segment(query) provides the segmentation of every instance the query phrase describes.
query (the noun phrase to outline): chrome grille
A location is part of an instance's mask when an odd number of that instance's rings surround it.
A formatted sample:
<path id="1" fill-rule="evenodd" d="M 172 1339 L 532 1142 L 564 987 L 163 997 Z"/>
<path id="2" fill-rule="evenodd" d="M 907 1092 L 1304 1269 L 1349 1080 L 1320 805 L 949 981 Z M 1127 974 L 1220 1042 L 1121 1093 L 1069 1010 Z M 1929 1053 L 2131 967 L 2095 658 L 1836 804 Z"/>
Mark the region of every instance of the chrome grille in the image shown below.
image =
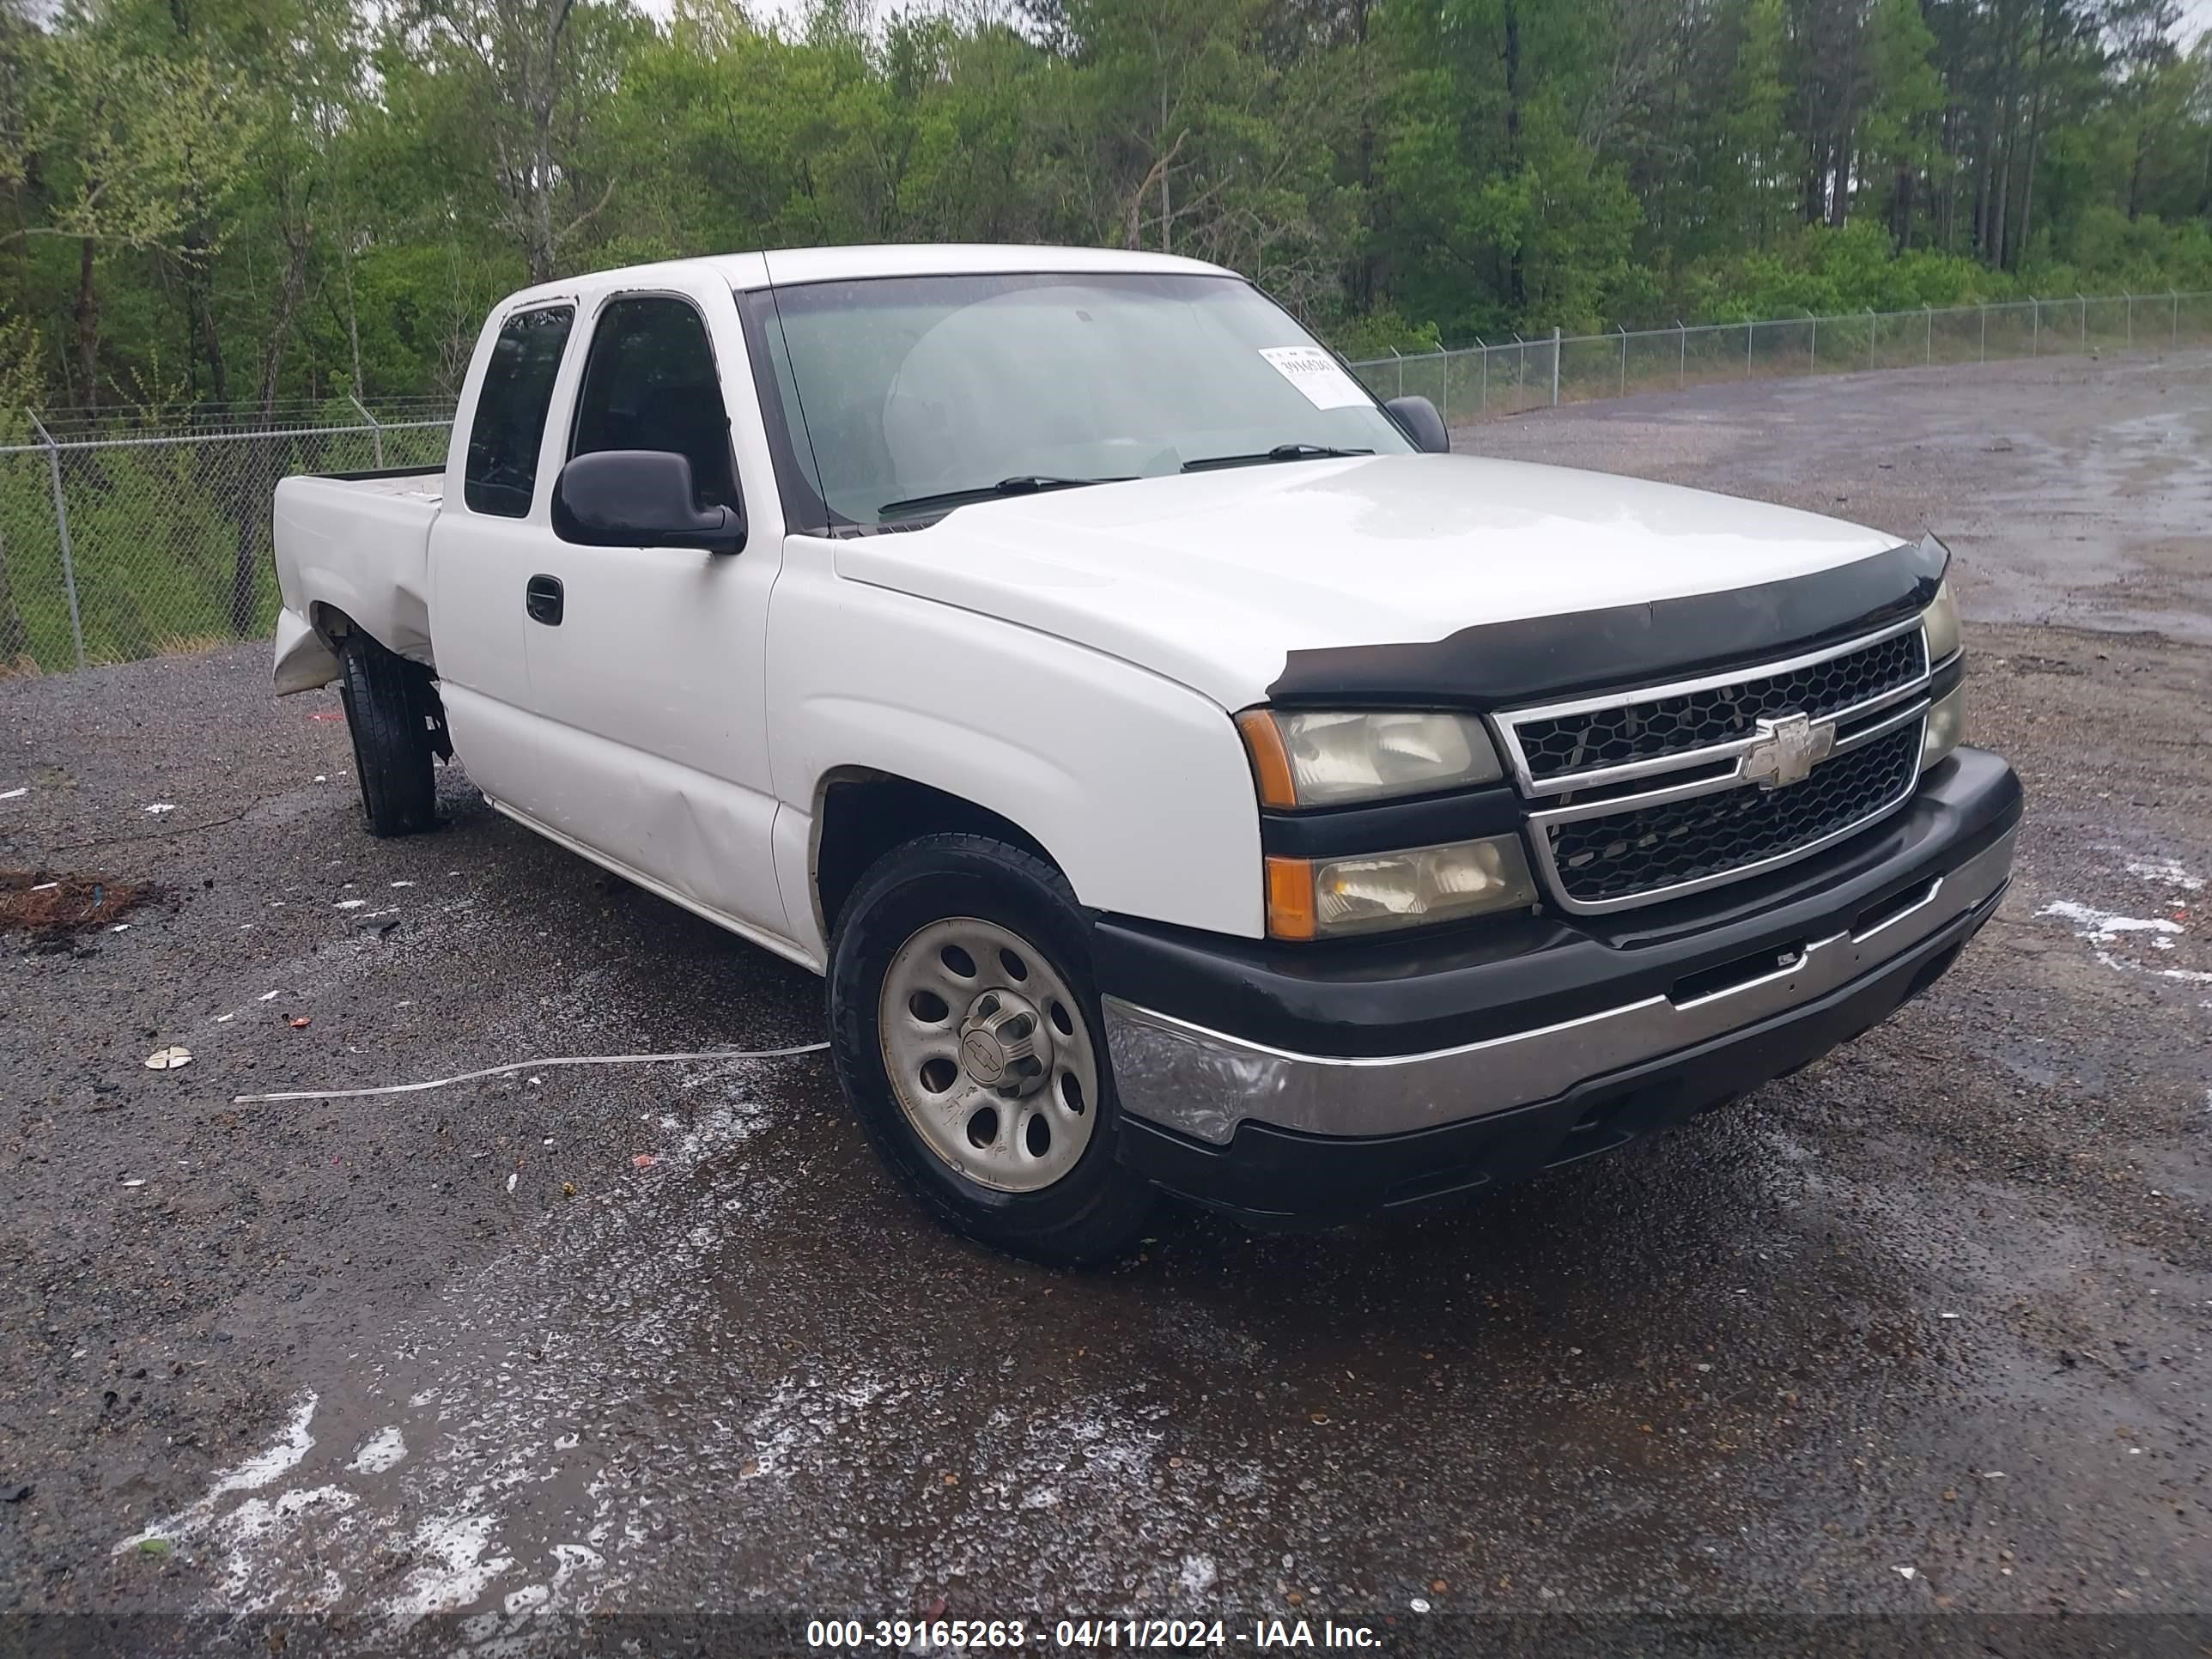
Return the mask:
<path id="1" fill-rule="evenodd" d="M 1592 913 L 1648 904 L 1803 859 L 1901 807 L 1917 783 L 1930 668 L 1917 619 L 1816 652 L 1701 678 L 1498 714 L 1498 735 L 1522 792 L 1531 797 L 1530 844 L 1550 896 L 1567 911 Z"/>
<path id="2" fill-rule="evenodd" d="M 1516 733 L 1527 775 L 1536 783 L 1559 783 L 1575 775 L 1711 747 L 1753 734 L 1759 719 L 1800 712 L 1814 718 L 1836 714 L 1919 683 L 1926 675 L 1923 635 L 1917 625 L 1905 631 L 1796 665 L 1631 702 L 1589 707 L 1516 721 Z"/>
<path id="3" fill-rule="evenodd" d="M 1820 845 L 1899 803 L 1911 792 L 1917 773 L 1923 722 L 1918 719 L 1818 767 L 1802 786 L 1775 790 L 1741 787 L 1555 824 L 1547 829 L 1549 859 L 1562 893 L 1585 907 L 1725 876 Z"/>

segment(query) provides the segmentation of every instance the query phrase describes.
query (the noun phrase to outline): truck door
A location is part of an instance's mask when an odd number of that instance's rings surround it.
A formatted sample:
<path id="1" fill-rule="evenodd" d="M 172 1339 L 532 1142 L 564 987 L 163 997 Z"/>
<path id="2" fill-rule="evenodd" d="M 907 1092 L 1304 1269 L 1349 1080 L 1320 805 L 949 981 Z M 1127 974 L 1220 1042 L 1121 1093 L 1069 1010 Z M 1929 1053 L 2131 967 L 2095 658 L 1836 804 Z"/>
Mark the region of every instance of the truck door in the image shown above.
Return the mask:
<path id="1" fill-rule="evenodd" d="M 445 490 L 429 548 L 432 625 L 444 704 L 455 749 L 473 784 L 488 797 L 535 817 L 547 806 L 526 653 L 525 588 L 544 540 L 550 482 L 540 465 L 551 400 L 577 313 L 573 301 L 526 305 L 493 319 L 489 349 L 481 349 L 461 405 L 473 413 L 449 460 Z"/>
<path id="2" fill-rule="evenodd" d="M 674 547 L 594 547 L 544 538 L 535 573 L 557 590 L 557 612 L 541 605 L 526 625 L 526 650 L 541 746 L 558 800 L 544 823 L 701 908 L 782 939 L 789 936 L 772 861 L 770 832 L 775 812 L 764 717 L 763 655 L 769 598 L 779 566 L 782 526 L 767 477 L 740 477 L 725 395 L 749 397 L 751 382 L 735 303 L 729 288 L 702 282 L 689 291 L 611 292 L 592 311 L 563 458 L 612 449 L 674 451 L 690 460 L 697 507 L 740 507 L 751 531 L 745 549 L 732 556 Z"/>

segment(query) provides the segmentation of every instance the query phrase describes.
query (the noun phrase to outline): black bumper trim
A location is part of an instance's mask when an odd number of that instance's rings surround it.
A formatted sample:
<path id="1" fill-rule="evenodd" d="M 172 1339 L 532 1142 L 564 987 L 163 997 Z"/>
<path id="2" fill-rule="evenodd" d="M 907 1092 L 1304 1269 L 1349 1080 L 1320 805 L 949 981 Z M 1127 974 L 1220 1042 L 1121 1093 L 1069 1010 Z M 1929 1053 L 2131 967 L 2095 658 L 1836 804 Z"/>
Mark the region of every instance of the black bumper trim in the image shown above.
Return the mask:
<path id="1" fill-rule="evenodd" d="M 2022 793 L 2009 766 L 1988 752 L 1965 749 L 1925 774 L 1916 798 L 1897 814 L 1817 857 L 1766 875 L 1650 907 L 1601 916 L 1514 915 L 1429 933 L 1318 945 L 1240 939 L 1115 916 L 1100 917 L 1093 929 L 1094 969 L 1103 994 L 1245 1041 L 1306 1055 L 1384 1056 L 1434 1051 L 1563 1022 L 1664 992 L 1679 982 L 1759 952 L 1848 931 L 1862 915 L 1973 857 L 2015 828 L 2022 813 Z"/>
<path id="2" fill-rule="evenodd" d="M 1262 1223 L 1328 1224 L 1379 1212 L 1403 1212 L 1453 1200 L 1551 1168 L 1621 1147 L 1804 1066 L 1874 1026 L 1939 979 L 2002 901 L 2002 885 L 1972 909 L 1911 948 L 1826 996 L 1699 1045 L 1583 1083 L 1553 1099 L 1433 1129 L 1378 1138 L 1319 1137 L 1246 1121 L 1225 1146 L 1212 1146 L 1131 1115 L 1122 1118 L 1119 1156 L 1157 1183 L 1197 1202 Z"/>

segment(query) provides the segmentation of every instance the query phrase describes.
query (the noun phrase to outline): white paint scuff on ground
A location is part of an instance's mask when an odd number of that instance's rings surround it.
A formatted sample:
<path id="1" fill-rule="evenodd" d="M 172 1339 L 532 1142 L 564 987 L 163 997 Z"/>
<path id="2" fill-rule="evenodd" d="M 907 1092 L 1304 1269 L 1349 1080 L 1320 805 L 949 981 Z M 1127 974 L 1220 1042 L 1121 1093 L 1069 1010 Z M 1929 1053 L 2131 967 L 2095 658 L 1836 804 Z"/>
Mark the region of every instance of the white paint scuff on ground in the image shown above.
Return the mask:
<path id="1" fill-rule="evenodd" d="M 1116 1594 L 1161 1602 L 1209 1593 L 1237 1570 L 1200 1497 L 1164 1498 L 1160 1476 L 1172 1430 L 1169 1406 L 1138 1383 L 1046 1378 L 1024 1403 L 970 1424 L 961 1367 L 896 1368 L 828 1336 L 823 1351 L 795 1354 L 750 1331 L 725 1303 L 726 1260 L 787 1226 L 807 1185 L 780 1146 L 761 1157 L 750 1144 L 781 1129 L 792 1106 L 759 1091 L 783 1079 L 757 1064 L 714 1062 L 670 1079 L 682 1113 L 649 1113 L 660 1164 L 651 1183 L 623 1181 L 546 1211 L 537 1240 L 451 1283 L 428 1313 L 383 1329 L 313 1419 L 325 1446 L 309 1455 L 310 1401 L 276 1449 L 228 1475 L 163 1533 L 207 1553 L 220 1616 L 276 1607 L 326 1611 L 360 1634 L 363 1652 L 419 1642 L 434 1615 L 459 1615 L 443 1649 L 483 1658 L 540 1650 L 574 1620 L 630 1606 L 641 1585 L 665 1580 L 687 1515 L 709 1493 L 732 1533 L 788 1526 L 795 1503 L 829 1518 L 868 1514 L 889 1469 L 908 1469 L 949 1507 L 928 1570 L 957 1577 L 1004 1557 L 1013 1535 L 1094 1525 L 1132 1535 L 1175 1517 L 1155 1553 Z M 1224 1495 L 1245 1502 L 1265 1485 L 1254 1456 L 1224 1448 L 1210 1460 Z M 732 1550 L 726 1593 L 739 1599 L 779 1593 L 746 1550 Z M 875 1543 L 854 1523 L 823 1522 L 847 1574 Z M 689 1430 L 676 1457 L 656 1401 L 675 1378 Z"/>
<path id="2" fill-rule="evenodd" d="M 2187 871 L 2177 861 L 2169 858 L 2130 860 L 2124 866 L 2129 874 L 2144 881 L 2175 887 L 2191 892 L 2202 891 L 2206 885 L 2205 879 Z"/>
<path id="3" fill-rule="evenodd" d="M 2158 953 L 2173 953 L 2190 935 L 2184 920 L 2191 911 L 2179 897 L 2169 899 L 2173 915 L 2136 917 L 2070 900 L 2056 900 L 2043 906 L 2035 915 L 2061 921 L 2071 927 L 2076 937 L 2095 945 L 2094 958 L 2101 965 L 2120 973 L 2139 973 L 2185 985 L 2212 985 L 2212 971 L 2193 968 L 2150 966 L 2154 956 L 2145 961 L 2120 953 L 2123 942 Z M 2128 860 L 2124 867 L 2130 875 L 2186 893 L 2202 889 L 2205 881 L 2171 859 Z"/>
<path id="4" fill-rule="evenodd" d="M 2179 934 L 2186 931 L 2179 923 L 2166 918 L 2132 918 L 2113 912 L 2102 911 L 2072 901 L 2060 900 L 2047 904 L 2037 913 L 2039 916 L 2054 916 L 2075 924 L 2076 936 L 2099 944 L 2112 942 L 2124 933 L 2152 933 Z"/>
<path id="5" fill-rule="evenodd" d="M 220 1476 L 204 1494 L 185 1510 L 118 1543 L 112 1553 L 121 1554 L 155 1538 L 175 1543 L 188 1540 L 205 1531 L 222 1499 L 234 1492 L 262 1489 L 301 1462 L 315 1443 L 308 1430 L 318 1404 L 318 1395 L 309 1390 L 297 1404 L 282 1438 L 272 1446 Z"/>
<path id="6" fill-rule="evenodd" d="M 416 1528 L 408 1541 L 408 1553 L 419 1562 L 384 1606 L 386 1629 L 399 1635 L 430 1615 L 465 1610 L 477 1601 L 493 1582 L 516 1564 L 509 1556 L 487 1553 L 497 1521 L 492 1514 L 453 1512 L 432 1517 Z M 482 1494 L 479 1488 L 468 1495 L 473 1501 Z"/>
<path id="7" fill-rule="evenodd" d="M 408 1449 L 400 1429 L 392 1425 L 381 1430 L 362 1445 L 354 1460 L 347 1467 L 349 1471 L 374 1474 L 382 1473 L 396 1466 L 406 1457 Z"/>
<path id="8" fill-rule="evenodd" d="M 221 1475 L 194 1504 L 115 1546 L 120 1555 L 155 1539 L 202 1556 L 212 1570 L 221 1613 L 352 1607 L 374 1639 L 398 1639 L 429 1616 L 463 1612 L 468 1644 L 490 1651 L 542 1620 L 587 1610 L 630 1582 L 632 1558 L 650 1547 L 643 1513 L 657 1502 L 641 1472 L 622 1465 L 592 1472 L 605 1455 L 586 1444 L 618 1437 L 549 1431 L 549 1425 L 601 1424 L 611 1402 L 632 1399 L 661 1375 L 657 1366 L 713 1305 L 707 1265 L 725 1241 L 722 1224 L 750 1211 L 731 1190 L 765 1195 L 769 1181 L 739 1164 L 688 1215 L 671 1212 L 665 1194 L 610 1197 L 586 1211 L 556 1212 L 546 1224 L 565 1241 L 558 1256 L 600 1263 L 601 1273 L 580 1284 L 565 1271 L 544 1282 L 532 1277 L 540 1252 L 493 1266 L 449 1289 L 435 1322 L 394 1334 L 392 1351 L 370 1369 L 371 1397 L 389 1388 L 395 1419 L 364 1426 L 310 1462 L 318 1395 L 306 1394 L 275 1445 Z M 754 1096 L 755 1068 L 722 1062 L 708 1069 L 724 1098 L 704 1103 L 660 1158 L 672 1173 L 686 1176 L 774 1122 L 777 1112 Z M 884 1386 L 845 1377 L 822 1383 L 810 1403 L 781 1387 L 746 1436 L 817 1458 Z M 588 1304 L 632 1310 L 620 1355 L 568 1345 L 550 1334 L 573 1316 L 555 1311 L 581 1293 Z M 372 1542 L 410 1563 L 404 1575 L 383 1583 L 349 1565 L 368 1559 Z M 346 1403 L 323 1402 L 325 1439 L 342 1435 Z M 453 1343 L 454 1331 L 489 1331 L 497 1346 Z M 542 1349 L 544 1362 L 516 1370 L 517 1352 Z"/>

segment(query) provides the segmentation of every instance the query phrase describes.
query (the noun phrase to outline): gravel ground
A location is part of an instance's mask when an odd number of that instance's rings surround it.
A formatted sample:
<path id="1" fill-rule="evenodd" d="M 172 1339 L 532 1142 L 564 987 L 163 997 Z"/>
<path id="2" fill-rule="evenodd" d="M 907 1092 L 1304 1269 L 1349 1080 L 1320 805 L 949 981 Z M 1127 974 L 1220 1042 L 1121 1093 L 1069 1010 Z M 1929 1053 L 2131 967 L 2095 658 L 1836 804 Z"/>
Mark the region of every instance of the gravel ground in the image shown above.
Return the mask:
<path id="1" fill-rule="evenodd" d="M 1498 422 L 1461 434 L 1462 447 L 1682 481 L 1942 536 L 1956 550 L 1972 638 L 1976 738 L 2014 758 L 2032 796 L 2018 878 L 2002 914 L 1938 989 L 1843 1054 L 1655 1143 L 1423 1223 L 1264 1238 L 1176 1212 L 1138 1261 L 1099 1275 L 1039 1271 L 960 1244 L 919 1219 L 877 1170 L 819 1059 L 528 1073 L 433 1094 L 313 1104 L 234 1105 L 240 1092 L 417 1079 L 528 1056 L 793 1043 L 819 1034 L 819 988 L 806 975 L 529 836 L 444 776 L 445 831 L 388 844 L 362 832 L 334 698 L 270 699 L 264 647 L 0 684 L 0 868 L 79 882 L 83 932 L 1 934 L 0 1611 L 78 1645 L 526 1650 L 580 1639 L 556 1615 L 588 1612 L 652 1648 L 672 1615 L 1217 1616 L 1368 1620 L 1408 1647 L 1472 1614 L 2098 1614 L 2087 1623 L 1983 1626 L 1987 1651 L 2045 1651 L 2060 1627 L 2141 1651 L 2207 1607 L 2211 953 L 2212 357 L 2188 354 L 1722 386 Z M 1720 1624 L 1711 1650 L 1760 1652 L 1816 1627 Z M 766 1645 L 777 1626 L 725 1625 L 721 1646 Z"/>

